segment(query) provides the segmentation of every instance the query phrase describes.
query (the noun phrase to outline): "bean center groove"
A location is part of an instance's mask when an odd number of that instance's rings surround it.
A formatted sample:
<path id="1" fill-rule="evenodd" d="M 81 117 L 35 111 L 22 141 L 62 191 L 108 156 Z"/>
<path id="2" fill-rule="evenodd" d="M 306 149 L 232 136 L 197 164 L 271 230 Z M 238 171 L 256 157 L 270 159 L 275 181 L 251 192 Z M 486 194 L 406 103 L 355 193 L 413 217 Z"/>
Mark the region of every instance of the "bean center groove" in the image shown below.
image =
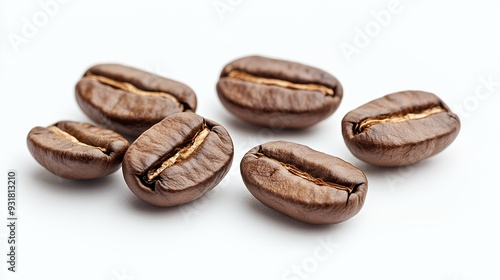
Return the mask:
<path id="1" fill-rule="evenodd" d="M 378 124 L 385 123 L 395 123 L 402 122 L 410 120 L 416 120 L 425 118 L 435 114 L 442 113 L 448 111 L 446 109 L 440 106 L 437 106 L 417 112 L 411 112 L 404 114 L 399 114 L 390 116 L 386 115 L 368 118 L 361 121 L 354 126 L 354 134 L 359 134 L 363 132 L 370 127 Z"/>
<path id="2" fill-rule="evenodd" d="M 350 186 L 346 186 L 331 182 L 325 182 L 322 178 L 317 178 L 308 173 L 301 170 L 295 166 L 290 164 L 285 163 L 273 158 L 269 157 L 260 151 L 257 154 L 258 157 L 264 157 L 274 161 L 278 163 L 282 166 L 288 171 L 294 175 L 311 182 L 317 185 L 322 186 L 331 187 L 340 190 L 348 192 L 350 194 L 355 190 L 357 186 L 355 185 Z"/>
<path id="3" fill-rule="evenodd" d="M 78 140 L 77 138 L 62 130 L 56 126 L 50 126 L 47 128 L 59 136 L 74 143 L 79 145 L 98 149 L 104 153 L 107 153 L 107 149 L 102 147 L 98 147 L 90 145 L 87 144 Z"/>
<path id="4" fill-rule="evenodd" d="M 181 148 L 177 148 L 175 154 L 174 154 L 163 161 L 159 166 L 148 171 L 145 177 L 146 183 L 150 184 L 165 170 L 173 165 L 189 158 L 202 144 L 211 131 L 204 122 L 202 129 L 197 133 L 189 144 Z"/>
<path id="5" fill-rule="evenodd" d="M 172 101 L 177 104 L 182 104 L 174 96 L 166 92 L 152 91 L 148 91 L 142 90 L 138 88 L 132 84 L 127 82 L 123 82 L 114 80 L 107 77 L 91 74 L 84 76 L 90 78 L 96 80 L 101 83 L 130 93 L 135 94 L 146 96 L 160 97 L 164 97 Z"/>
<path id="6" fill-rule="evenodd" d="M 333 89 L 327 87 L 322 85 L 316 84 L 300 84 L 278 79 L 258 77 L 242 71 L 236 70 L 231 70 L 227 75 L 228 77 L 250 82 L 267 85 L 273 85 L 282 87 L 287 88 L 301 90 L 318 91 L 324 93 L 324 94 L 333 96 L 334 94 Z"/>

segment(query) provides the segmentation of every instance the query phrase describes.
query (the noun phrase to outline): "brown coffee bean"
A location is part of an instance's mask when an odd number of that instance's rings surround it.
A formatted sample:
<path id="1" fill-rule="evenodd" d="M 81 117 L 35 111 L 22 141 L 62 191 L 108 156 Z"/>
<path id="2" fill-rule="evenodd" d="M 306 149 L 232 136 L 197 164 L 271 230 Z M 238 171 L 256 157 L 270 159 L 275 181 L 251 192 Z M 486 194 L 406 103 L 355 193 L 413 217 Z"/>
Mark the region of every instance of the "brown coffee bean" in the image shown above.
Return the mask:
<path id="1" fill-rule="evenodd" d="M 348 220 L 359 212 L 364 203 L 368 186 L 366 177 L 362 171 L 341 159 L 312 149 L 304 145 L 283 141 L 276 141 L 263 144 L 252 149 L 244 155 L 240 167 L 243 180 L 248 189 L 260 202 L 277 211 L 304 222 L 315 224 L 325 224 L 338 223 Z"/>
<path id="2" fill-rule="evenodd" d="M 198 198 L 216 186 L 229 171 L 233 157 L 233 143 L 227 131 L 220 125 L 193 113 L 177 113 L 166 118 L 146 131 L 131 145 L 124 158 L 123 167 L 123 172 L 126 183 L 135 195 L 146 202 L 159 206 L 173 206 L 189 202 Z"/>
<path id="3" fill-rule="evenodd" d="M 256 56 L 251 56 L 236 60 L 226 65 L 223 69 L 216 87 L 219 98 L 224 106 L 232 113 L 238 117 L 252 124 L 275 128 L 303 128 L 311 126 L 328 117 L 337 109 L 341 101 L 343 94 L 342 86 L 336 78 L 326 72 L 316 68 L 293 62 Z"/>
<path id="4" fill-rule="evenodd" d="M 28 148 L 35 160 L 52 173 L 61 177 L 72 179 L 93 179 L 106 176 L 116 171 L 120 168 L 123 157 L 129 145 L 128 141 L 116 132 L 86 123 L 66 121 L 62 121 L 47 127 L 35 127 L 29 133 L 27 139 Z"/>
<path id="5" fill-rule="evenodd" d="M 185 84 L 130 67 L 116 64 L 101 64 L 89 68 L 76 86 L 76 99 L 83 112 L 94 121 L 115 131 L 133 136 L 137 136 L 153 125 L 169 115 L 180 112 L 196 112 L 196 96 L 193 90 Z"/>
<path id="6" fill-rule="evenodd" d="M 351 152 L 358 158 L 370 164 L 381 166 L 400 166 L 412 164 L 439 153 L 452 143 L 459 133 L 460 127 L 460 121 L 457 115 L 451 112 L 447 105 L 434 94 L 420 91 L 404 91 L 387 95 L 369 102 L 348 113 L 342 120 L 342 131 L 345 143 Z"/>

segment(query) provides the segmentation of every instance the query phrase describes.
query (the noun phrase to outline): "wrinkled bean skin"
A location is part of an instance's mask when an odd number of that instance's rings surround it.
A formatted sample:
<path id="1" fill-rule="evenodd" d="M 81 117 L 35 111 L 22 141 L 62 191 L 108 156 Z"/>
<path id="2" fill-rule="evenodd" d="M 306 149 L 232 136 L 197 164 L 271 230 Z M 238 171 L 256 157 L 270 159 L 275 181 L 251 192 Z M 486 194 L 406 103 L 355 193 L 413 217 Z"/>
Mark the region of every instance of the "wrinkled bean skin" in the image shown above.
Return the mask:
<path id="1" fill-rule="evenodd" d="M 334 113 L 343 98 L 343 90 L 341 84 L 335 77 L 324 71 L 313 67 L 294 62 L 268 58 L 259 56 L 249 56 L 231 62 L 224 67 L 216 87 L 220 101 L 234 115 L 247 122 L 265 127 L 298 129 L 310 127 Z M 261 83 L 255 80 L 266 81 Z"/>
<path id="2" fill-rule="evenodd" d="M 148 203 L 159 206 L 174 206 L 190 202 L 198 198 L 216 186 L 224 177 L 230 169 L 233 157 L 233 143 L 227 131 L 219 124 L 193 113 L 177 113 L 166 118 L 146 131 L 132 143 L 125 156 L 122 169 L 125 180 L 131 191 L 139 198 Z"/>
<path id="3" fill-rule="evenodd" d="M 457 115 L 453 113 L 443 101 L 434 94 L 421 91 L 404 91 L 387 95 L 369 102 L 346 114 L 342 121 L 342 132 L 345 143 L 351 152 L 358 158 L 368 163 L 379 166 L 402 166 L 416 163 L 440 152 L 450 145 L 458 135 L 460 128 L 460 121 Z"/>
<path id="4" fill-rule="evenodd" d="M 58 176 L 69 179 L 94 179 L 103 177 L 113 173 L 119 169 L 124 155 L 129 145 L 128 141 L 116 132 L 100 127 L 86 123 L 66 121 L 62 121 L 47 127 L 36 127 L 31 130 L 28 135 L 27 140 L 28 149 L 37 162 L 52 173 Z"/>
<path id="5" fill-rule="evenodd" d="M 363 206 L 367 192 L 368 184 L 366 177 L 362 171 L 341 159 L 312 149 L 304 145 L 283 141 L 274 141 L 255 147 L 245 154 L 240 165 L 241 175 L 246 186 L 253 196 L 265 205 L 277 211 L 303 222 L 314 224 L 331 224 L 344 222 L 357 214 Z"/>
<path id="6" fill-rule="evenodd" d="M 75 91 L 76 100 L 80 107 L 87 116 L 96 122 L 115 131 L 132 136 L 137 136 L 159 121 L 168 116 L 180 112 L 195 112 L 197 103 L 194 91 L 185 84 L 134 68 L 117 64 L 99 64 L 88 69 L 76 86 Z"/>

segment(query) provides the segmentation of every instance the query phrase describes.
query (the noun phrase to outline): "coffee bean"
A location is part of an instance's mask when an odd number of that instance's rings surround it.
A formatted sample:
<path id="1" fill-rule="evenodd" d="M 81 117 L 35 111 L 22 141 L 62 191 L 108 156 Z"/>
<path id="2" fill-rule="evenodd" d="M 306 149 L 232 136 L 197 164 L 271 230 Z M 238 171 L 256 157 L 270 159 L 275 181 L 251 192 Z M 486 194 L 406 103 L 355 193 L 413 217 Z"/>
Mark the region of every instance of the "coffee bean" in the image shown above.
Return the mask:
<path id="1" fill-rule="evenodd" d="M 219 124 L 193 113 L 179 113 L 170 116 L 148 129 L 132 143 L 124 158 L 123 171 L 126 183 L 135 195 L 146 202 L 159 206 L 173 206 L 189 202 L 198 198 L 216 186 L 229 171 L 233 157 L 233 143 L 227 131 Z"/>
<path id="2" fill-rule="evenodd" d="M 76 86 L 76 100 L 83 111 L 94 121 L 115 131 L 133 136 L 137 136 L 153 125 L 169 115 L 180 112 L 196 112 L 196 96 L 193 90 L 184 84 L 133 68 L 116 64 L 101 64 L 89 68 Z"/>
<path id="3" fill-rule="evenodd" d="M 217 90 L 219 98 L 224 106 L 232 113 L 238 117 L 250 123 L 273 128 L 303 128 L 311 126 L 331 115 L 339 107 L 343 94 L 342 86 L 336 78 L 326 72 L 316 68 L 293 62 L 256 56 L 251 56 L 236 60 L 226 65 L 223 69 L 217 84 Z"/>
<path id="4" fill-rule="evenodd" d="M 381 166 L 400 166 L 412 164 L 439 153 L 452 143 L 459 133 L 460 127 L 460 121 L 457 115 L 451 112 L 445 103 L 434 94 L 420 91 L 404 91 L 387 95 L 369 102 L 348 113 L 342 120 L 342 131 L 345 143 L 351 152 L 358 158 L 370 164 Z"/>
<path id="5" fill-rule="evenodd" d="M 129 145 L 128 141 L 116 132 L 86 123 L 67 121 L 61 121 L 47 127 L 35 127 L 28 133 L 27 142 L 28 148 L 35 160 L 52 173 L 61 177 L 72 179 L 93 179 L 106 176 L 116 171 L 120 168 L 123 157 Z"/>
<path id="6" fill-rule="evenodd" d="M 304 145 L 283 141 L 274 141 L 255 147 L 245 154 L 241 162 L 240 168 L 244 183 L 248 189 L 260 202 L 277 211 L 304 222 L 315 224 L 325 224 L 338 223 L 348 220 L 359 212 L 364 203 L 368 186 L 366 177 L 362 171 L 341 159 L 312 149 Z"/>

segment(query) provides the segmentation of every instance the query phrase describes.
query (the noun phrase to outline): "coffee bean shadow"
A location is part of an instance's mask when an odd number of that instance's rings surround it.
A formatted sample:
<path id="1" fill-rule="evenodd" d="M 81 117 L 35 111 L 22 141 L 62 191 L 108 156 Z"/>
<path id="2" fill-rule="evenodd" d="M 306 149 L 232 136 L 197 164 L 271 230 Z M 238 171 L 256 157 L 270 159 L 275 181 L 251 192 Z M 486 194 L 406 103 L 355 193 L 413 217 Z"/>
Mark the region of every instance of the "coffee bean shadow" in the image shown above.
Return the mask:
<path id="1" fill-rule="evenodd" d="M 438 163 L 433 161 L 432 158 L 410 165 L 397 167 L 389 167 L 377 166 L 366 163 L 359 160 L 351 162 L 353 164 L 365 173 L 368 180 L 369 190 L 374 189 L 383 189 L 393 191 L 396 189 L 405 189 L 405 183 L 413 179 L 411 177 L 416 177 L 427 176 L 428 172 Z"/>
<path id="2" fill-rule="evenodd" d="M 314 134 L 320 131 L 320 127 L 316 125 L 307 128 L 301 129 L 272 128 L 255 125 L 244 121 L 230 115 L 224 114 L 226 115 L 221 116 L 222 122 L 231 133 L 237 132 L 241 134 L 245 134 L 255 136 L 262 139 L 271 138 L 269 139 L 278 138 L 283 138 L 295 136 L 300 135 L 305 135 Z"/>
<path id="3" fill-rule="evenodd" d="M 132 136 L 125 134 L 120 134 L 131 144 L 139 137 L 137 136 Z"/>
<path id="4" fill-rule="evenodd" d="M 184 205 L 169 207 L 162 207 L 153 205 L 141 200 L 133 194 L 131 192 L 126 201 L 127 206 L 135 211 L 148 216 L 155 216 L 174 215 L 178 215 L 181 207 Z"/>
<path id="5" fill-rule="evenodd" d="M 297 231 L 307 233 L 330 233 L 339 228 L 339 224 L 319 225 L 305 223 L 294 219 L 290 217 L 280 213 L 264 205 L 255 199 L 245 199 L 248 208 L 249 208 L 258 215 L 266 219 L 271 220 L 279 226 L 287 231 Z"/>
<path id="6" fill-rule="evenodd" d="M 85 180 L 78 180 L 66 179 L 55 175 L 41 168 L 39 168 L 32 174 L 36 181 L 40 182 L 40 186 L 47 188 L 53 191 L 61 192 L 66 193 L 70 192 L 81 193 L 101 193 L 103 189 L 113 188 L 112 180 L 113 182 L 113 177 L 109 176 L 97 179 Z"/>

